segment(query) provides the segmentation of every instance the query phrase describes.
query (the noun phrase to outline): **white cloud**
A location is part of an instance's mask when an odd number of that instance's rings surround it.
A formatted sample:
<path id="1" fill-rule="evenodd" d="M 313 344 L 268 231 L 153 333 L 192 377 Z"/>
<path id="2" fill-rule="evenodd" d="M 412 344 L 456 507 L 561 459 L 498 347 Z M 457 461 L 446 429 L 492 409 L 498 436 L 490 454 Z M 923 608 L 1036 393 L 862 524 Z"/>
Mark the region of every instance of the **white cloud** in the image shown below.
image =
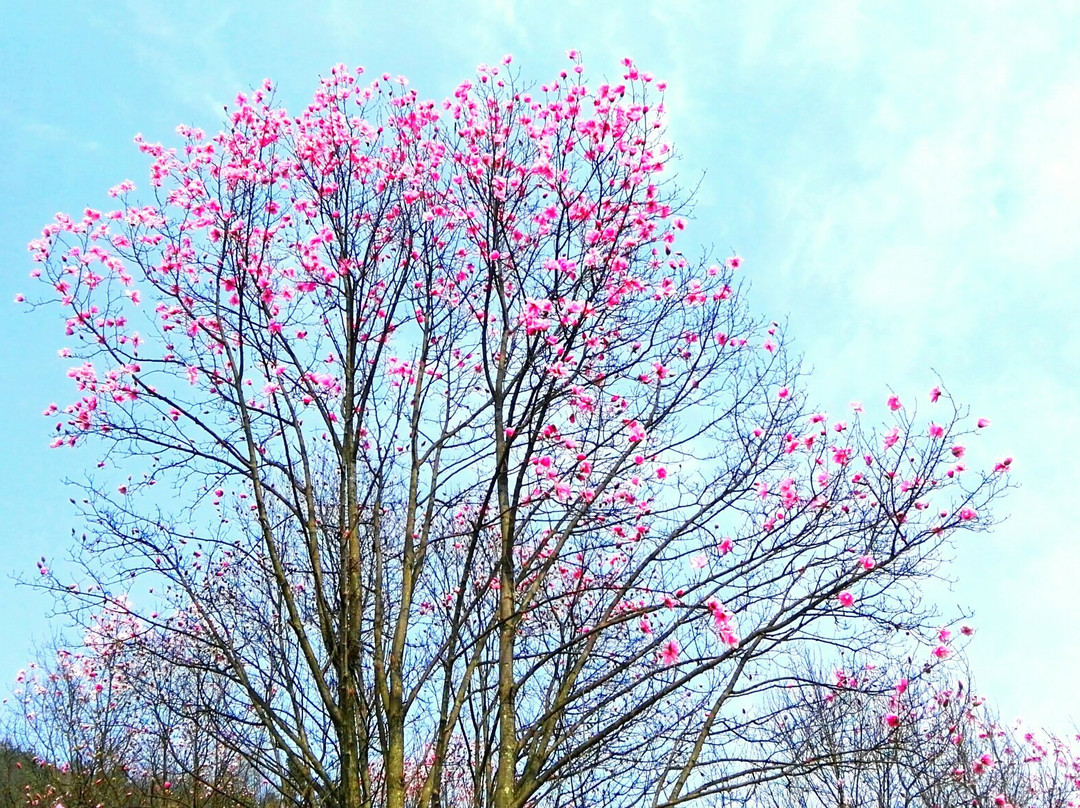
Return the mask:
<path id="1" fill-rule="evenodd" d="M 742 71 L 768 70 L 774 57 L 787 69 L 815 72 L 803 82 L 820 102 L 831 91 L 849 91 L 858 103 L 838 107 L 851 154 L 841 154 L 842 143 L 810 161 L 799 139 L 815 137 L 815 119 L 797 120 L 786 141 L 780 181 L 763 203 L 795 238 L 776 277 L 794 308 L 795 332 L 827 389 L 851 383 L 852 375 L 874 382 L 887 377 L 901 392 L 927 378 L 929 365 L 937 366 L 981 411 L 993 414 L 998 432 L 990 441 L 1018 457 L 1015 474 L 1026 486 L 1003 504 L 1015 517 L 961 556 L 957 597 L 978 607 L 988 624 L 974 650 L 976 676 L 1008 712 L 1028 712 L 1042 720 L 1058 720 L 1064 712 L 1080 713 L 1073 691 L 1076 653 L 1065 656 L 1065 648 L 1080 648 L 1080 609 L 1074 593 L 1080 558 L 1069 516 L 1080 482 L 1072 441 L 1080 426 L 1075 410 L 1080 332 L 1071 324 L 1080 303 L 1080 227 L 1080 55 L 1059 36 L 1070 15 L 1012 7 L 999 14 L 949 7 L 935 11 L 915 30 L 882 15 L 831 18 L 814 7 L 787 16 L 758 9 L 747 13 Z"/>

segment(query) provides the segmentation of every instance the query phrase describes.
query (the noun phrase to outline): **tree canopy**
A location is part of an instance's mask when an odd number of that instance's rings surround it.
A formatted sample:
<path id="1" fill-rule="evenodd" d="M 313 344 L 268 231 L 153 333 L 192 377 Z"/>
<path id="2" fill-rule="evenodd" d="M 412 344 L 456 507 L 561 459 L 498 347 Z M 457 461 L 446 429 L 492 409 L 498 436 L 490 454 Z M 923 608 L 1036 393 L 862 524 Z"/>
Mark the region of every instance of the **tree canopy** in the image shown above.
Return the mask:
<path id="1" fill-rule="evenodd" d="M 683 246 L 688 200 L 676 183 L 665 128 L 664 84 L 626 60 L 619 80 L 590 85 L 575 53 L 565 71 L 541 86 L 525 85 L 510 63 L 482 67 L 441 105 L 424 99 L 403 80 L 335 66 L 297 117 L 278 105 L 271 82 L 238 97 L 218 135 L 183 125 L 178 149 L 136 139 L 150 161 L 150 198 L 138 202 L 130 180 L 111 189 L 117 208 L 55 218 L 30 249 L 64 314 L 77 400 L 46 412 L 57 417 L 55 447 L 93 444 L 101 456 L 80 503 L 86 528 L 74 551 L 83 571 L 71 581 L 42 566 L 43 577 L 85 621 L 94 650 L 172 726 L 192 728 L 242 762 L 264 789 L 298 805 L 532 806 L 705 804 L 814 765 L 802 752 L 774 744 L 780 692 L 813 679 L 806 655 L 858 654 L 869 663 L 911 653 L 930 666 L 951 652 L 919 590 L 954 532 L 985 529 L 1010 460 L 982 472 L 966 468 L 965 443 L 982 428 L 938 386 L 931 392 L 929 420 L 892 394 L 879 425 L 857 404 L 846 420 L 811 411 L 781 326 L 752 316 L 741 299 L 739 256 L 690 258 Z"/>

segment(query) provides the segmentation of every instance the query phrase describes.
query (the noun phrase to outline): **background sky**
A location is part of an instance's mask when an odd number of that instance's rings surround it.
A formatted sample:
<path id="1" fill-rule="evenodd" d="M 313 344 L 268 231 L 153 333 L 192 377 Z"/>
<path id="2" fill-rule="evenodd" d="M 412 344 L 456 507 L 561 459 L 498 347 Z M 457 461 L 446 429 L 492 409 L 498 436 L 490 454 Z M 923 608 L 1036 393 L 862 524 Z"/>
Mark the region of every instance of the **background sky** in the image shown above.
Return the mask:
<path id="1" fill-rule="evenodd" d="M 681 157 L 678 176 L 688 188 L 700 182 L 695 213 L 684 240 L 743 255 L 755 311 L 782 321 L 810 369 L 810 399 L 839 416 L 853 398 L 880 406 L 891 388 L 908 400 L 923 398 L 940 376 L 954 395 L 994 423 L 981 440 L 987 456 L 1012 455 L 1015 490 L 998 510 L 1010 518 L 992 532 L 966 537 L 948 570 L 956 584 L 934 593 L 946 607 L 971 609 L 978 632 L 969 652 L 973 675 L 1007 720 L 1018 717 L 1064 731 L 1080 721 L 1080 559 L 1076 513 L 1080 506 L 1080 325 L 1080 5 L 1070 2 L 711 2 L 492 1 L 420 2 L 193 2 L 11 2 L 0 35 L 0 406 L 0 573 L 33 577 L 38 556 L 63 556 L 74 527 L 62 478 L 79 476 L 90 453 L 51 450 L 43 407 L 70 399 L 58 312 L 28 316 L 11 302 L 17 292 L 34 293 L 26 244 L 56 212 L 107 206 L 106 189 L 126 177 L 145 187 L 147 163 L 131 143 L 135 133 L 170 143 L 178 122 L 216 131 L 233 96 L 271 76 L 289 110 L 300 111 L 322 75 L 337 62 L 408 76 L 424 97 L 442 99 L 479 64 L 513 53 L 524 77 L 543 82 L 565 65 L 565 49 L 580 48 L 591 77 L 617 76 L 624 55 L 668 82 L 669 133 Z M 48 638 L 50 601 L 0 577 L 0 682 L 24 665 L 34 638 Z"/>

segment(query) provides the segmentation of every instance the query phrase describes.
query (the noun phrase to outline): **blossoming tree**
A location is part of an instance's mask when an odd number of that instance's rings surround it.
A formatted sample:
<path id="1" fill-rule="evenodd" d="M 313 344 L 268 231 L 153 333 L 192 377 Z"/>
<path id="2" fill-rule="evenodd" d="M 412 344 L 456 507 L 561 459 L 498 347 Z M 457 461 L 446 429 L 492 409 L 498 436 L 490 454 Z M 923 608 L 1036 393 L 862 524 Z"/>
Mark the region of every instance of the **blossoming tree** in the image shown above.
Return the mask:
<path id="1" fill-rule="evenodd" d="M 26 805 L 109 806 L 139 805 L 178 801 L 195 808 L 252 805 L 266 793 L 240 753 L 219 743 L 214 733 L 206 730 L 191 707 L 205 702 L 206 693 L 194 697 L 193 688 L 203 685 L 199 673 L 186 668 L 150 670 L 151 659 L 130 653 L 131 631 L 140 625 L 122 601 L 93 616 L 83 640 L 69 648 L 57 642 L 17 674 L 12 707 L 20 712 L 6 729 L 6 739 L 14 749 L 35 755 L 24 794 Z"/>
<path id="2" fill-rule="evenodd" d="M 140 736 L 131 729 L 138 723 L 135 706 L 123 697 L 124 684 L 119 672 L 109 664 L 108 657 L 90 649 L 86 652 L 52 649 L 52 653 L 39 662 L 35 661 L 17 674 L 14 695 L 21 720 L 12 723 L 7 738 L 21 749 L 36 752 L 38 789 L 27 787 L 25 796 L 28 804 L 38 797 L 47 797 L 46 805 L 62 799 L 65 804 L 126 803 L 124 770 L 135 755 Z M 53 794 L 46 786 L 53 785 Z"/>
<path id="3" fill-rule="evenodd" d="M 965 470 L 963 440 L 979 429 L 938 389 L 930 423 L 892 396 L 884 427 L 809 413 L 779 326 L 754 319 L 739 300 L 739 258 L 690 260 L 678 243 L 685 226 L 664 129 L 664 85 L 626 60 L 620 80 L 590 86 L 576 55 L 550 83 L 525 88 L 507 61 L 461 84 L 442 106 L 424 100 L 402 80 L 334 67 L 298 117 L 278 105 L 271 83 L 239 97 L 219 135 L 181 126 L 178 150 L 136 139 L 150 161 L 151 200 L 136 201 L 131 181 L 112 188 L 116 210 L 57 217 L 30 248 L 64 313 L 77 400 L 45 411 L 57 419 L 54 446 L 96 445 L 102 456 L 83 503 L 87 531 L 77 549 L 82 578 L 42 577 L 76 604 L 125 610 L 136 627 L 125 642 L 136 669 L 198 672 L 202 686 L 163 707 L 191 716 L 296 803 L 359 806 L 680 804 L 738 788 L 771 766 L 754 744 L 767 694 L 796 675 L 787 663 L 808 648 L 857 648 L 887 656 L 906 634 L 928 627 L 916 591 L 953 531 L 984 528 L 1004 475 Z"/>
<path id="4" fill-rule="evenodd" d="M 973 694 L 968 677 L 952 661 L 906 667 L 897 662 L 885 668 L 837 668 L 830 683 L 820 673 L 778 695 L 774 705 L 779 716 L 773 740 L 778 754 L 802 763 L 789 774 L 772 778 L 755 789 L 749 804 L 772 808 L 843 806 L 850 808 L 886 808 L 899 805 L 926 808 L 967 805 L 979 808 L 1075 808 L 1080 805 L 1080 736 L 1070 738 L 1001 723 L 983 698 Z"/>

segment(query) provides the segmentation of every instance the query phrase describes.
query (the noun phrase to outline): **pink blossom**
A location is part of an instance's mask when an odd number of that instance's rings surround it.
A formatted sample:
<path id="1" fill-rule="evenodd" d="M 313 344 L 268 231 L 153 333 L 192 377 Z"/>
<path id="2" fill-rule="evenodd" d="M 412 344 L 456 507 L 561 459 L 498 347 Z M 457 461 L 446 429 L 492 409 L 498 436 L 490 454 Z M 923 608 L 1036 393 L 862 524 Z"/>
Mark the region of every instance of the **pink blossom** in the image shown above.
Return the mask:
<path id="1" fill-rule="evenodd" d="M 883 449 L 887 450 L 896 444 L 899 439 L 899 430 L 897 427 L 893 427 L 890 431 L 885 434 L 883 438 Z"/>
<path id="2" fill-rule="evenodd" d="M 722 603 L 715 598 L 710 598 L 704 603 L 713 618 L 716 631 L 724 644 L 734 647 L 738 645 L 740 641 L 733 622 L 734 616 L 726 609 Z"/>
<path id="3" fill-rule="evenodd" d="M 978 515 L 976 510 L 968 505 L 959 509 L 958 515 L 961 520 L 968 521 L 976 519 Z"/>
<path id="4" fill-rule="evenodd" d="M 661 660 L 665 665 L 670 666 L 676 664 L 679 658 L 679 647 L 676 641 L 673 639 L 668 641 L 662 646 L 661 655 Z"/>
<path id="5" fill-rule="evenodd" d="M 987 427 L 991 425 L 990 419 L 982 417 L 977 420 L 977 428 L 982 429 Z"/>
<path id="6" fill-rule="evenodd" d="M 887 400 L 887 404 L 890 410 L 894 412 L 899 410 L 902 408 L 902 404 L 897 394 L 891 394 Z"/>
<path id="7" fill-rule="evenodd" d="M 855 599 L 853 595 L 850 591 L 843 591 L 837 595 L 837 599 L 841 606 L 846 608 L 853 606 Z"/>
<path id="8" fill-rule="evenodd" d="M 935 386 L 930 392 L 930 401 L 935 404 L 939 399 L 942 392 L 939 387 Z"/>

